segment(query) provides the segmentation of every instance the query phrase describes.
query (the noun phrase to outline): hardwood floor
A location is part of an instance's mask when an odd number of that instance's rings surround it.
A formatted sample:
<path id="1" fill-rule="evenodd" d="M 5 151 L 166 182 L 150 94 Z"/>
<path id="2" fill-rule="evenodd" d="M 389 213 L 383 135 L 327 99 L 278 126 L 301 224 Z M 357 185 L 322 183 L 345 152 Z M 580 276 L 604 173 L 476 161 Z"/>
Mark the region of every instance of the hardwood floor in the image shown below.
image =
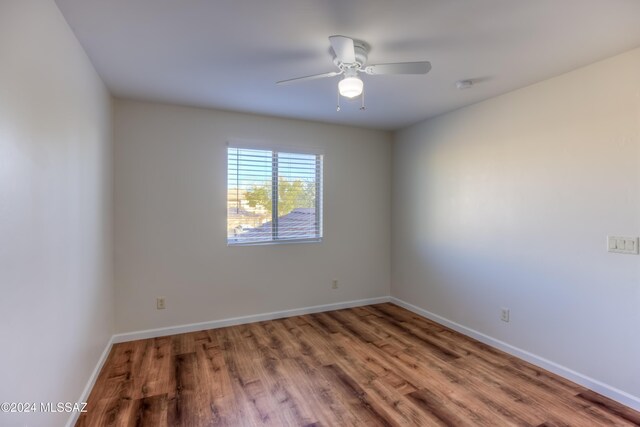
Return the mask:
<path id="1" fill-rule="evenodd" d="M 640 425 L 639 413 L 575 384 L 391 304 L 369 306 L 118 344 L 113 347 L 88 400 L 88 412 L 80 417 L 77 426 L 248 426 L 259 425 L 282 426 L 389 426 L 404 425 L 427 426 L 597 426 L 619 426 Z"/>

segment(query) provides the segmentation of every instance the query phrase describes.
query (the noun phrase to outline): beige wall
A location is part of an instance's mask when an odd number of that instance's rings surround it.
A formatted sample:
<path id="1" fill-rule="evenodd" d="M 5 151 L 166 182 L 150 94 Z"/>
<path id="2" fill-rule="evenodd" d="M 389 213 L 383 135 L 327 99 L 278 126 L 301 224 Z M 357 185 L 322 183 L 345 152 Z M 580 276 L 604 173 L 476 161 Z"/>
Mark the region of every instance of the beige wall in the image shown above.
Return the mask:
<path id="1" fill-rule="evenodd" d="M 429 120 L 397 133 L 393 152 L 392 295 L 446 318 L 564 366 L 635 396 L 640 396 L 640 256 L 606 253 L 606 235 L 640 236 L 640 50 L 635 50 L 517 91 Z M 500 322 L 500 307 L 511 308 L 511 323 Z"/>
<path id="2" fill-rule="evenodd" d="M 111 272 L 111 129 L 110 96 L 53 1 L 45 0 L 0 1 L 0 343 L 0 402 L 77 402 L 113 331 L 113 292 Z M 69 414 L 0 414 L 0 426 L 16 425 L 61 426 L 68 420 Z"/>
<path id="3" fill-rule="evenodd" d="M 218 111 L 123 100 L 116 100 L 115 111 L 115 265 L 117 331 L 124 332 L 178 325 L 389 295 L 390 268 L 390 134 L 384 132 Z M 226 246 L 226 142 L 233 138 L 267 141 L 279 146 L 320 148 L 324 151 L 324 241 L 320 243 L 233 247 Z M 166 310 L 156 310 L 156 296 L 166 296 Z M 339 290 L 331 290 L 331 280 L 339 279 Z"/>

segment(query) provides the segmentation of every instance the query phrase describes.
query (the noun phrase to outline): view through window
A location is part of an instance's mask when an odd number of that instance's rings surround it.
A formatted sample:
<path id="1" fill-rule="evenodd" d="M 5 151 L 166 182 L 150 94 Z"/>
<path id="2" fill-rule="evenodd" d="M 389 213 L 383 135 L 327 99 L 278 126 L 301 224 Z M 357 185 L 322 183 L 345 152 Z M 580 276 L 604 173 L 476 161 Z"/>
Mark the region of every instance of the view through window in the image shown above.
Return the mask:
<path id="1" fill-rule="evenodd" d="M 249 244 L 300 241 L 320 241 L 322 233 L 322 155 L 284 152 L 268 150 L 260 150 L 228 147 L 227 208 L 227 244 Z"/>

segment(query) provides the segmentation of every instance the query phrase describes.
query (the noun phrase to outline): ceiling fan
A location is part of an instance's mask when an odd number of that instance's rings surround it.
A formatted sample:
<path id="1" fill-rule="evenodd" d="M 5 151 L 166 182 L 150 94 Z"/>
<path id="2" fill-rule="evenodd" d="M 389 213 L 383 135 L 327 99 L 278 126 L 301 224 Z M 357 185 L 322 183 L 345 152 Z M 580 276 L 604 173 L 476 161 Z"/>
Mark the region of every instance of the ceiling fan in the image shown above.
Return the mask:
<path id="1" fill-rule="evenodd" d="M 426 74 L 431 70 L 431 65 L 428 61 L 366 65 L 369 48 L 364 42 L 340 35 L 329 36 L 330 43 L 335 56 L 333 61 L 339 70 L 331 72 L 278 81 L 278 85 L 293 83 L 310 80 L 333 77 L 342 75 L 344 76 L 338 83 L 339 94 L 348 98 L 354 98 L 363 94 L 364 84 L 358 75 L 362 73 L 373 75 L 406 74 Z"/>

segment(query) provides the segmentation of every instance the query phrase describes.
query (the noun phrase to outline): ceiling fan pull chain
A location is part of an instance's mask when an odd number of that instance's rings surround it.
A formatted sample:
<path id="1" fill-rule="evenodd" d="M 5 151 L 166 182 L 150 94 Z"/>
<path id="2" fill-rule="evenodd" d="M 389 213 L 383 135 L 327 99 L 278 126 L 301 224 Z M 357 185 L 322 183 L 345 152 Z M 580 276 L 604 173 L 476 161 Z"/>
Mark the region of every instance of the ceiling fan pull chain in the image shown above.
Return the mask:
<path id="1" fill-rule="evenodd" d="M 340 112 L 341 109 L 340 104 L 340 94 L 339 89 L 338 87 L 337 94 L 337 104 L 336 111 L 339 112 Z"/>
<path id="2" fill-rule="evenodd" d="M 365 94 L 364 87 L 361 96 L 361 105 L 360 110 L 362 111 L 366 110 L 365 103 Z"/>

